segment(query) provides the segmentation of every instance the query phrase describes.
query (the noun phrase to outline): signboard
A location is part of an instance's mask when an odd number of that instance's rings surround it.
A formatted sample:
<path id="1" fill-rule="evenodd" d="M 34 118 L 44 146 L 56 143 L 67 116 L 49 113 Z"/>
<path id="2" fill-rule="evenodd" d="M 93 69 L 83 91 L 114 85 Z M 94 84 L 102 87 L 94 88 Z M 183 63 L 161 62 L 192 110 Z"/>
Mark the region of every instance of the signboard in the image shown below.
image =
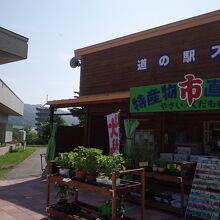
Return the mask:
<path id="1" fill-rule="evenodd" d="M 196 77 L 192 74 L 187 74 L 182 81 L 175 83 L 161 84 L 149 86 L 130 88 L 130 112 L 134 113 L 137 112 L 159 112 L 182 111 L 188 111 L 209 110 L 213 110 L 220 109 L 220 78 L 204 80 L 200 78 Z"/>
<path id="2" fill-rule="evenodd" d="M 200 157 L 198 161 L 194 177 L 190 194 L 186 211 L 186 215 L 188 215 L 201 218 L 202 219 L 215 220 L 219 220 L 220 208 L 220 159 L 216 158 L 204 157 Z"/>
<path id="3" fill-rule="evenodd" d="M 119 153 L 120 140 L 119 133 L 119 121 L 118 116 L 119 118 L 119 112 L 115 113 L 114 113 L 107 115 L 107 122 L 109 138 L 109 154 L 112 155 L 116 153 Z"/>

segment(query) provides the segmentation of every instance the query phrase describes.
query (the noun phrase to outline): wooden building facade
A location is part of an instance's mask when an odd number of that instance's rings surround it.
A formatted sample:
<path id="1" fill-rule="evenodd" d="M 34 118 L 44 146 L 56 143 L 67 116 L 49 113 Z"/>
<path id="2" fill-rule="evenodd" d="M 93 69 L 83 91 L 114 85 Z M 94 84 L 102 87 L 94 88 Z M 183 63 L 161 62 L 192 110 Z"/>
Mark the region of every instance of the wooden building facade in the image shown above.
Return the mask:
<path id="1" fill-rule="evenodd" d="M 84 132 L 84 144 L 88 146 L 103 148 L 106 153 L 108 150 L 108 136 L 106 118 L 107 114 L 120 110 L 121 147 L 122 151 L 125 138 L 123 120 L 127 118 L 134 118 L 139 120 L 140 124 L 137 129 L 137 141 L 142 142 L 150 141 L 159 152 L 174 152 L 177 146 L 190 146 L 196 154 L 220 152 L 220 116 L 218 108 L 189 111 L 166 111 L 134 112 L 130 111 L 130 89 L 137 87 L 176 83 L 184 81 L 184 77 L 188 74 L 192 74 L 197 78 L 205 80 L 220 78 L 220 10 L 214 12 L 155 28 L 84 48 L 79 49 L 75 51 L 75 57 L 81 61 L 80 86 L 80 97 L 76 99 L 62 100 L 56 100 L 47 102 L 52 108 L 84 106 L 86 111 L 86 124 Z M 220 86 L 216 84 L 216 94 Z"/>

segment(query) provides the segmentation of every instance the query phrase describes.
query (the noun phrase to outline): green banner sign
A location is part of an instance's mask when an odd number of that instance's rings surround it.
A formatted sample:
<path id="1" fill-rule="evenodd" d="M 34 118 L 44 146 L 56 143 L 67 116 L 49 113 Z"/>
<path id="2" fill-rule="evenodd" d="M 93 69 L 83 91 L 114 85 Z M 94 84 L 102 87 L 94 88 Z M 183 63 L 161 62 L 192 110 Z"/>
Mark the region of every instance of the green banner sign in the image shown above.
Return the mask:
<path id="1" fill-rule="evenodd" d="M 213 110 L 220 109 L 220 78 L 204 80 L 197 78 L 191 74 L 187 74 L 182 81 L 176 83 L 153 85 L 149 86 L 130 88 L 130 112 L 134 113 L 137 112 L 159 112 L 182 111 L 188 111 L 209 110 Z"/>

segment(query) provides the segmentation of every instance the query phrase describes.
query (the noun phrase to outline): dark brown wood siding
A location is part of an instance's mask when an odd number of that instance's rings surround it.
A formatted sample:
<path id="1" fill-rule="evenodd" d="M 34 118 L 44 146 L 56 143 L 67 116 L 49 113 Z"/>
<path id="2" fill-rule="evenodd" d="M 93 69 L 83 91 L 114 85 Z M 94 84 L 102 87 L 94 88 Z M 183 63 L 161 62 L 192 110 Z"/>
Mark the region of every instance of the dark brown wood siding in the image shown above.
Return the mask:
<path id="1" fill-rule="evenodd" d="M 82 146 L 83 144 L 83 135 L 84 129 L 83 127 L 73 126 L 60 126 L 57 128 L 56 141 L 56 155 L 59 153 L 72 151 L 73 150 L 78 146 Z"/>
<path id="2" fill-rule="evenodd" d="M 203 78 L 204 79 L 220 76 L 220 59 L 216 59 L 212 60 L 210 57 L 210 47 L 211 45 L 220 43 L 220 21 L 203 25 L 167 34 L 144 40 L 93 53 L 82 56 L 81 74 L 80 83 L 80 95 L 89 95 L 94 94 L 128 90 L 132 87 L 149 85 L 172 82 L 176 82 L 183 79 L 183 76 L 190 73 Z M 196 51 L 196 60 L 194 63 L 182 64 L 182 55 L 184 50 L 195 49 Z M 167 67 L 161 68 L 158 64 L 158 58 L 163 54 L 169 54 L 171 59 L 170 63 Z M 142 58 L 148 58 L 148 70 L 137 71 L 137 61 Z"/>

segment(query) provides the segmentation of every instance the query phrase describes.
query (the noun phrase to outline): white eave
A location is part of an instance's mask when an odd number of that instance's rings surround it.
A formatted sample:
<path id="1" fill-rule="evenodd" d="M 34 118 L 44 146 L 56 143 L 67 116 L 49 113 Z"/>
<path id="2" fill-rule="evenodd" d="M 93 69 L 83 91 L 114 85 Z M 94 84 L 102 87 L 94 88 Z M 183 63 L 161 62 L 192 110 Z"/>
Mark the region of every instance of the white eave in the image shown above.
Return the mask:
<path id="1" fill-rule="evenodd" d="M 22 116 L 24 112 L 24 104 L 15 94 L 1 79 L 0 82 L 0 112 L 6 115 L 15 116 Z"/>
<path id="2" fill-rule="evenodd" d="M 0 27 L 0 64 L 3 64 L 16 61 L 22 60 L 27 58 L 28 46 L 27 41 L 28 43 L 28 38 L 22 36 L 10 31 Z"/>

